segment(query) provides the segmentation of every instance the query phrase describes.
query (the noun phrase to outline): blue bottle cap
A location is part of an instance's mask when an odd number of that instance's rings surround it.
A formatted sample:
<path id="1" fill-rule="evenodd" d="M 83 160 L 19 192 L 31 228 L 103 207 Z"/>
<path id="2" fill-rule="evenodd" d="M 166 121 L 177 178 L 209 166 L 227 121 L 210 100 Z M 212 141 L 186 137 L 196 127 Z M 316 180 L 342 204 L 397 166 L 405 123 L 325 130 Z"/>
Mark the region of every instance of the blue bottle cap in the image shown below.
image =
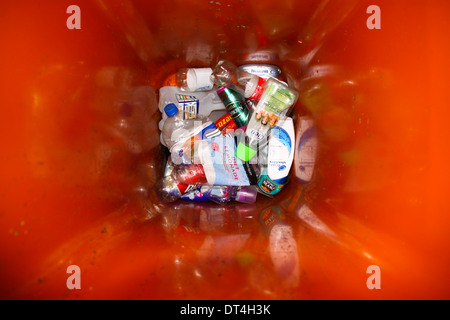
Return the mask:
<path id="1" fill-rule="evenodd" d="M 179 111 L 177 107 L 174 103 L 169 103 L 171 104 L 166 105 L 164 109 L 164 110 L 168 117 L 172 117 L 176 115 L 178 112 Z"/>

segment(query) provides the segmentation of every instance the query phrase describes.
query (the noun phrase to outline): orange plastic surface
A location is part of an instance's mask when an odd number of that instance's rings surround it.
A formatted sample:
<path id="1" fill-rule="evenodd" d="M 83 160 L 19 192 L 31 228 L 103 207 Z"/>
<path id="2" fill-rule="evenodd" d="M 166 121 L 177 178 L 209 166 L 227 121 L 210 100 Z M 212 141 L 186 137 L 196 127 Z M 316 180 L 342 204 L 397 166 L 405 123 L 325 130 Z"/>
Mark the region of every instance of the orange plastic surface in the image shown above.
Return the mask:
<path id="1" fill-rule="evenodd" d="M 66 28 L 68 1 L 2 1 L 0 5 L 0 68 L 1 76 L 0 157 L 0 299 L 437 299 L 450 299 L 450 282 L 448 174 L 449 65 L 448 16 L 450 7 L 447 1 L 353 1 L 241 0 L 77 1 L 81 14 L 81 30 Z M 254 52 L 269 50 L 273 56 L 261 62 L 278 64 L 288 82 L 301 93 L 295 116 L 312 115 L 318 124 L 319 152 L 313 182 L 303 187 L 296 178 L 294 167 L 289 185 L 274 199 L 259 195 L 256 205 L 231 204 L 224 207 L 183 202 L 167 205 L 158 201 L 152 187 L 162 174 L 163 154 L 159 141 L 158 89 L 169 75 L 186 66 L 207 66 L 223 57 L 238 64 L 248 62 Z M 381 29 L 369 29 L 367 8 L 375 3 L 381 10 Z M 68 266 L 80 266 L 81 289 L 67 289 Z M 370 266 L 379 266 L 379 288 L 367 288 Z"/>

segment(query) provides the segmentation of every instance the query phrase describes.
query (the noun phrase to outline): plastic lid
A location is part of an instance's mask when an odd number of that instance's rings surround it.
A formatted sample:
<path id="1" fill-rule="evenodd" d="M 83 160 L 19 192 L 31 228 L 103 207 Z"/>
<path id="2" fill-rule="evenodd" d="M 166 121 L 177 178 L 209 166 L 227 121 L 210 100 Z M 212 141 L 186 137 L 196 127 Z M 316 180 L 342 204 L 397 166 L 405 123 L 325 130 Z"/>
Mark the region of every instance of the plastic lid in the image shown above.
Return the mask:
<path id="1" fill-rule="evenodd" d="M 168 117 L 172 117 L 176 115 L 179 111 L 177 107 L 174 103 L 169 103 L 171 104 L 166 105 L 164 109 L 164 110 Z"/>
<path id="2" fill-rule="evenodd" d="M 256 202 L 257 192 L 256 188 L 252 187 L 253 186 L 249 186 L 247 187 L 241 187 L 241 189 L 237 192 L 235 200 L 239 202 L 246 203 L 252 203 Z"/>
<path id="3" fill-rule="evenodd" d="M 203 90 L 208 90 L 212 89 L 214 85 L 210 78 L 211 78 L 212 72 L 213 72 L 211 68 L 192 68 L 187 71 L 187 86 L 190 91 Z"/>
<path id="4" fill-rule="evenodd" d="M 243 143 L 239 143 L 236 152 L 236 154 L 238 158 L 246 162 L 247 162 L 256 155 L 257 152 L 258 151 L 252 148 Z"/>

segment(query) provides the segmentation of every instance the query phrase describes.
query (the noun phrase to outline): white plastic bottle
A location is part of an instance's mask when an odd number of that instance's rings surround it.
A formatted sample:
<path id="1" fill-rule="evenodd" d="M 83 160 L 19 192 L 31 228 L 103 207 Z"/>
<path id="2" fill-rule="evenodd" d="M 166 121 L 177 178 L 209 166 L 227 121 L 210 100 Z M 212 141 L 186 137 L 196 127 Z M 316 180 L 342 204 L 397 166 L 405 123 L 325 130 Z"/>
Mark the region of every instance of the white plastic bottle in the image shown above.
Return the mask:
<path id="1" fill-rule="evenodd" d="M 183 118 L 182 114 L 178 110 L 175 104 L 171 103 L 165 106 L 164 111 L 167 117 L 166 121 L 161 129 L 161 141 L 165 146 L 169 147 L 169 145 L 174 145 L 171 141 L 173 129 L 174 130 L 180 125 Z"/>
<path id="2" fill-rule="evenodd" d="M 179 70 L 179 71 L 176 75 L 176 83 L 179 88 L 184 91 L 192 92 L 199 91 L 207 91 L 212 89 L 214 85 L 211 80 L 212 68 L 184 68 Z"/>
<path id="3" fill-rule="evenodd" d="M 262 165 L 263 169 L 258 181 L 259 192 L 272 198 L 275 195 L 288 183 L 290 170 L 293 162 L 295 150 L 295 132 L 292 118 L 289 117 L 283 120 L 280 120 L 276 126 L 272 128 L 267 147 L 265 151 L 268 154 L 264 164 Z"/>
<path id="4" fill-rule="evenodd" d="M 162 116 L 158 126 L 161 132 L 165 122 L 168 117 L 164 111 L 164 107 L 172 102 L 177 106 L 181 116 L 185 119 L 205 118 L 210 116 L 212 112 L 216 111 L 225 113 L 226 109 L 220 98 L 215 90 L 200 92 L 188 93 L 175 86 L 167 86 L 159 88 L 159 102 L 158 106 Z"/>
<path id="5" fill-rule="evenodd" d="M 172 103 L 167 105 L 164 109 L 164 111 L 168 117 L 164 124 L 162 129 L 161 142 L 170 150 L 172 146 L 179 142 L 184 141 L 190 137 L 195 135 L 201 131 L 207 126 L 213 123 L 206 118 L 191 119 L 185 120 L 179 112 L 177 106 Z"/>

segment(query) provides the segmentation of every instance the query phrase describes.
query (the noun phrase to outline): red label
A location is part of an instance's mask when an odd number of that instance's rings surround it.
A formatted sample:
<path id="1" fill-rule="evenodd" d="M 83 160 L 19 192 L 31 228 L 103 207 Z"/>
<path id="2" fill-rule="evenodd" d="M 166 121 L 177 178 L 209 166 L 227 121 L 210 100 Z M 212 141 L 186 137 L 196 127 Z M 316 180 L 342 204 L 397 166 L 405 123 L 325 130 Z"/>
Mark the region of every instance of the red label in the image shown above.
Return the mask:
<path id="1" fill-rule="evenodd" d="M 248 99 L 259 100 L 262 95 L 262 94 L 264 91 L 264 84 L 266 80 L 260 77 L 259 77 L 257 85 L 254 92 L 253 93 Z"/>
<path id="2" fill-rule="evenodd" d="M 236 123 L 235 123 L 234 120 L 231 121 L 229 123 L 222 131 L 223 134 L 232 133 L 236 130 L 238 129 L 238 127 Z"/>
<path id="3" fill-rule="evenodd" d="M 218 129 L 224 133 L 227 130 L 233 130 L 237 129 L 237 125 L 232 118 L 232 116 L 228 113 L 226 114 L 220 118 L 214 123 Z"/>

